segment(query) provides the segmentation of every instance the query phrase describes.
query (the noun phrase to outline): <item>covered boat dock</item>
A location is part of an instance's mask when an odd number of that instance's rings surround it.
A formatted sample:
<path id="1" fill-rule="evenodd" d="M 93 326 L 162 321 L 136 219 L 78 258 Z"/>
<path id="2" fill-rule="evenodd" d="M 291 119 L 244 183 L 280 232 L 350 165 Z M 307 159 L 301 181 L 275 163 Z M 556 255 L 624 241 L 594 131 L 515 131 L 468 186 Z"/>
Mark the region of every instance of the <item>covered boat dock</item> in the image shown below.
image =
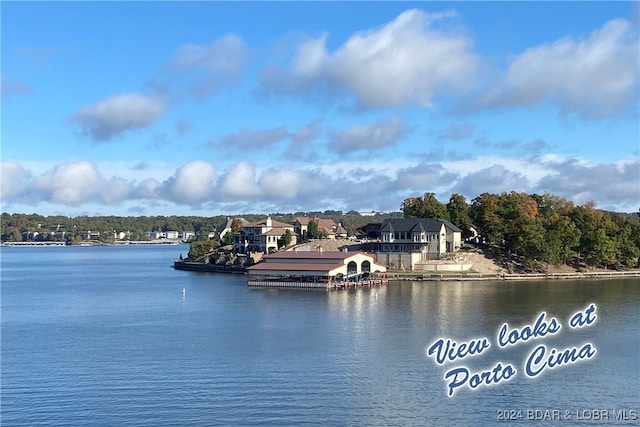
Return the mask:
<path id="1" fill-rule="evenodd" d="M 386 266 L 377 264 L 373 256 L 363 252 L 321 251 L 316 252 L 306 251 L 284 251 L 265 256 L 261 262 L 248 268 L 249 278 L 248 285 L 258 287 L 309 288 L 320 288 L 327 289 L 377 285 L 386 283 Z"/>

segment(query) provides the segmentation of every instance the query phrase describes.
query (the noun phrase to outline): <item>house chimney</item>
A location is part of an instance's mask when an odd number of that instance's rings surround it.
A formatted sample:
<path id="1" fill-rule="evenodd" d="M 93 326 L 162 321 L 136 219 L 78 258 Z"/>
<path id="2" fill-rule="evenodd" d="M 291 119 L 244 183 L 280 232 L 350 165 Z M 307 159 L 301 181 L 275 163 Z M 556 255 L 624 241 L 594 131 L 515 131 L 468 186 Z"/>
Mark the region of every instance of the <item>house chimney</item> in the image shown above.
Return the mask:
<path id="1" fill-rule="evenodd" d="M 266 220 L 266 226 L 268 227 L 272 227 L 272 220 L 270 216 L 268 216 Z"/>

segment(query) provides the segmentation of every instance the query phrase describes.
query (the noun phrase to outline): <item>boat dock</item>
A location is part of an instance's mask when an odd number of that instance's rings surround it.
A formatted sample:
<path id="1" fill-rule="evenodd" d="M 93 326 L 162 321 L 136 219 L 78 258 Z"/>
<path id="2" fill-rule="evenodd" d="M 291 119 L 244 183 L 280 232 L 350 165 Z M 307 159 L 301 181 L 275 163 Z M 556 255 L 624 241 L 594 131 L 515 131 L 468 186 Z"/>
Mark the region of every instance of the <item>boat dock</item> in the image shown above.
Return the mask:
<path id="1" fill-rule="evenodd" d="M 381 286 L 388 283 L 386 278 L 380 277 L 382 278 L 361 278 L 357 280 L 335 281 L 305 281 L 283 280 L 248 280 L 248 287 L 254 287 L 283 288 L 312 289 L 343 289 L 363 287 Z"/>

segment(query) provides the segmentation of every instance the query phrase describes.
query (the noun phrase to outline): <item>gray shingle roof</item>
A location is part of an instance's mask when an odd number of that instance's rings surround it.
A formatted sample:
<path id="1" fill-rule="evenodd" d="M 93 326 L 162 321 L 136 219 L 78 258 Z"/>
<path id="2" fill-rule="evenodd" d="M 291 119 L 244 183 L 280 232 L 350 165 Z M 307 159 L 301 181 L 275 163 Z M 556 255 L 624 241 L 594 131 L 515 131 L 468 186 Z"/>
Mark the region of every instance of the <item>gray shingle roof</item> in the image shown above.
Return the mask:
<path id="1" fill-rule="evenodd" d="M 448 228 L 455 232 L 460 232 L 461 230 L 450 222 L 445 220 L 435 220 L 424 218 L 392 218 L 384 220 L 381 228 L 381 232 L 439 232 L 443 224 Z"/>

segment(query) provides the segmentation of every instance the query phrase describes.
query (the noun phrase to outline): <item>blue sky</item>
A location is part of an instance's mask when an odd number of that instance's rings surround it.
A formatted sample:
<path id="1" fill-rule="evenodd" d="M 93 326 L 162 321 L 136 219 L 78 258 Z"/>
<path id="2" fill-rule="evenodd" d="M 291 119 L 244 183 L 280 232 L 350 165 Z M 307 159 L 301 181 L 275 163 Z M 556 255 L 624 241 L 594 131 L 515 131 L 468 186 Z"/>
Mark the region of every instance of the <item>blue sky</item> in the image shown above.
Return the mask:
<path id="1" fill-rule="evenodd" d="M 330 209 L 396 211 L 405 198 L 433 191 L 444 204 L 452 193 L 462 193 L 469 201 L 484 192 L 518 191 L 555 194 L 581 204 L 591 200 L 601 209 L 634 212 L 640 207 L 639 58 L 639 13 L 638 2 L 475 2 L 46 2 L 1 2 L 2 150 L 2 211 L 70 215 L 205 215 L 282 212 Z"/>

